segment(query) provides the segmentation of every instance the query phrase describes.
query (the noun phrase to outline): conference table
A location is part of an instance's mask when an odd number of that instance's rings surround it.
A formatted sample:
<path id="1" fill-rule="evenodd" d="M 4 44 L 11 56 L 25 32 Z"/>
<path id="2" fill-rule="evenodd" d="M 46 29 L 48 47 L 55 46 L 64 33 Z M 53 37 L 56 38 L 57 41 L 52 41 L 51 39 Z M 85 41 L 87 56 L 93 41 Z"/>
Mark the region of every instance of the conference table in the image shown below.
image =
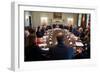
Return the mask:
<path id="1" fill-rule="evenodd" d="M 47 55 L 45 54 L 49 51 L 49 47 L 51 47 L 55 45 L 57 45 L 57 39 L 56 38 L 58 33 L 60 32 L 64 34 L 64 44 L 67 46 L 72 47 L 75 51 L 76 54 L 81 53 L 83 50 L 82 46 L 83 47 L 84 46 L 81 40 L 80 41 L 80 37 L 75 36 L 72 32 L 68 32 L 70 31 L 66 29 L 54 28 L 56 29 L 50 29 L 46 31 L 44 36 L 42 38 L 44 42 L 41 44 L 38 45 L 40 46 L 42 51 L 44 52 L 43 55 Z"/>

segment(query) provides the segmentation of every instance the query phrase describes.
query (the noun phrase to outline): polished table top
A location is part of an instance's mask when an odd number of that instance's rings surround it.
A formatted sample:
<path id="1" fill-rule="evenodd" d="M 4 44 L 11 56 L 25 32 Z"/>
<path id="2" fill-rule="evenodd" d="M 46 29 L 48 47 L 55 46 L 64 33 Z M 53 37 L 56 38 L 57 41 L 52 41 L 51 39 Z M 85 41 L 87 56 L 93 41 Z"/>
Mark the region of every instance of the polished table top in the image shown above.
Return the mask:
<path id="1" fill-rule="evenodd" d="M 57 38 L 56 40 L 57 33 L 62 32 L 64 35 L 64 42 L 66 46 L 73 47 L 73 49 L 74 49 L 79 53 L 83 52 L 82 51 L 82 47 L 84 46 L 82 42 L 79 37 L 76 36 L 72 33 L 67 30 L 63 29 L 52 29 L 47 31 L 46 32 L 44 37 L 43 35 L 44 44 L 39 44 L 40 47 L 42 47 L 42 50 L 47 51 L 49 50 L 49 47 L 51 47 L 57 44 Z"/>
<path id="2" fill-rule="evenodd" d="M 64 41 L 65 45 L 72 47 L 74 47 L 83 46 L 83 45 L 79 37 L 77 37 L 72 33 L 67 30 L 58 29 L 56 30 L 52 29 L 54 30 L 51 30 L 47 31 L 47 37 L 48 35 L 47 39 L 46 44 L 47 42 L 47 46 L 53 46 L 57 44 L 57 39 L 56 41 L 57 33 L 62 32 L 64 35 Z"/>

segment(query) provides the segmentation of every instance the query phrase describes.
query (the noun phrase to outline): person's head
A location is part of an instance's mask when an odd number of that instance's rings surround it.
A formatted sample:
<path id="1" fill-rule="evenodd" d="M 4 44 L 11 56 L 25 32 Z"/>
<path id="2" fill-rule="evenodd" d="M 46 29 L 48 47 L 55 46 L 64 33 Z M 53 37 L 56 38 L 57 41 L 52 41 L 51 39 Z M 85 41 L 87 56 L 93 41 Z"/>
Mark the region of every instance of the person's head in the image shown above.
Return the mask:
<path id="1" fill-rule="evenodd" d="M 57 42 L 60 43 L 62 43 L 64 40 L 64 34 L 61 32 L 58 33 L 56 39 L 57 37 Z"/>
<path id="2" fill-rule="evenodd" d="M 30 35 L 31 34 L 35 33 L 35 29 L 31 28 L 29 30 Z"/>
<path id="3" fill-rule="evenodd" d="M 38 26 L 37 29 L 38 31 L 40 28 L 40 26 Z"/>
<path id="4" fill-rule="evenodd" d="M 56 28 L 59 28 L 59 25 L 56 25 Z"/>
<path id="5" fill-rule="evenodd" d="M 30 27 L 25 27 L 24 29 L 24 33 L 25 37 L 28 37 L 30 35 L 29 28 Z"/>
<path id="6" fill-rule="evenodd" d="M 83 32 L 83 28 L 81 27 L 80 26 L 78 30 L 80 33 Z"/>
<path id="7" fill-rule="evenodd" d="M 35 45 L 35 37 L 36 39 L 35 35 L 31 35 L 27 38 L 29 38 L 29 43 L 30 47 L 31 45 Z"/>
<path id="8" fill-rule="evenodd" d="M 28 30 L 26 30 L 24 31 L 25 37 L 28 37 L 30 34 Z"/>
<path id="9" fill-rule="evenodd" d="M 45 23 L 43 26 L 42 24 L 42 28 L 45 28 L 45 30 L 47 26 L 46 25 Z"/>

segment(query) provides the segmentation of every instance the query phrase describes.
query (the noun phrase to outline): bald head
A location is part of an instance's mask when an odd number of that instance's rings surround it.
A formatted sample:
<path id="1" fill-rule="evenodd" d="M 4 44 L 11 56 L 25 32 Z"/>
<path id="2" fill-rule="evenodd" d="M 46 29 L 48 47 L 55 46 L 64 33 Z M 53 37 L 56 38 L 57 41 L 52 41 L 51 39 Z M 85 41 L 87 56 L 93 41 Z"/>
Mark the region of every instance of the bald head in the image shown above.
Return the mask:
<path id="1" fill-rule="evenodd" d="M 58 43 L 63 42 L 64 36 L 65 35 L 61 32 L 60 31 L 57 35 L 57 39 Z"/>

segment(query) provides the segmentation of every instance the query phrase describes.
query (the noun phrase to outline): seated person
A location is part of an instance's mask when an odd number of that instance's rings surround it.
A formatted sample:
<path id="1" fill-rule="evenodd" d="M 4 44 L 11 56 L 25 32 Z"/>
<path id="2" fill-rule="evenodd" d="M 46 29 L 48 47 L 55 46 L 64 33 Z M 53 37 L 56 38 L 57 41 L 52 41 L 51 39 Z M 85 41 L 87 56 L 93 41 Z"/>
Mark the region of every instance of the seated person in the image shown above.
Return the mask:
<path id="1" fill-rule="evenodd" d="M 78 34 L 79 36 L 78 32 L 78 29 L 75 25 L 72 29 L 72 33 L 77 36 Z"/>
<path id="2" fill-rule="evenodd" d="M 28 61 L 37 61 L 42 60 L 42 57 L 40 48 L 36 45 L 35 40 L 35 36 L 33 35 L 29 35 L 28 39 L 29 45 L 27 47 L 26 46 L 24 51 L 25 53 L 24 52 L 25 59 L 23 60 Z"/>
<path id="3" fill-rule="evenodd" d="M 35 41 L 37 45 L 39 44 L 43 44 L 44 43 L 43 38 L 36 38 Z"/>
<path id="4" fill-rule="evenodd" d="M 67 30 L 69 30 L 69 29 L 68 25 L 64 25 L 63 28 Z"/>
<path id="5" fill-rule="evenodd" d="M 56 24 L 53 24 L 53 28 L 56 28 Z"/>
<path id="6" fill-rule="evenodd" d="M 25 29 L 24 33 L 25 37 L 28 37 L 29 35 L 30 34 L 28 29 Z"/>
<path id="7" fill-rule="evenodd" d="M 52 28 L 49 24 L 46 29 L 47 30 L 52 29 Z"/>
<path id="8" fill-rule="evenodd" d="M 30 35 L 29 30 L 25 28 L 24 33 L 24 42 L 25 40 L 24 45 L 25 43 L 24 47 L 27 47 L 28 45 L 28 36 Z"/>
<path id="9" fill-rule="evenodd" d="M 59 28 L 63 29 L 63 24 L 61 24 L 60 23 Z"/>
<path id="10" fill-rule="evenodd" d="M 36 35 L 38 35 L 36 36 L 40 38 L 44 36 L 44 29 L 43 31 L 41 27 L 38 27 L 37 30 Z"/>
<path id="11" fill-rule="evenodd" d="M 29 44 L 28 43 L 28 39 L 30 35 L 35 35 L 35 29 L 34 29 L 30 27 L 25 27 L 24 33 L 25 37 L 24 35 L 25 42 L 25 46 L 26 48 Z"/>
<path id="12" fill-rule="evenodd" d="M 58 33 L 57 38 L 57 40 L 58 44 L 50 48 L 49 52 L 50 58 L 51 59 L 55 60 L 66 59 L 73 59 L 74 55 L 74 49 L 65 45 L 64 43 L 64 39 L 62 38 L 64 38 L 64 34 L 62 33 Z"/>
<path id="13" fill-rule="evenodd" d="M 58 26 L 57 24 L 54 30 L 61 30 L 61 28 L 59 28 L 59 24 Z"/>
<path id="14" fill-rule="evenodd" d="M 42 25 L 41 31 L 43 31 L 45 33 L 47 27 L 45 23 L 44 25 Z"/>
<path id="15" fill-rule="evenodd" d="M 70 25 L 69 27 L 69 31 L 72 32 L 72 27 L 74 26 Z"/>
<path id="16" fill-rule="evenodd" d="M 84 45 L 85 53 L 88 53 L 83 56 L 86 58 L 90 58 L 90 33 L 89 32 L 85 35 L 84 39 L 84 43 L 85 47 Z"/>
<path id="17" fill-rule="evenodd" d="M 80 37 L 83 33 L 83 28 L 81 27 L 76 28 L 78 29 L 73 29 L 72 32 L 73 33 L 77 36 Z"/>

